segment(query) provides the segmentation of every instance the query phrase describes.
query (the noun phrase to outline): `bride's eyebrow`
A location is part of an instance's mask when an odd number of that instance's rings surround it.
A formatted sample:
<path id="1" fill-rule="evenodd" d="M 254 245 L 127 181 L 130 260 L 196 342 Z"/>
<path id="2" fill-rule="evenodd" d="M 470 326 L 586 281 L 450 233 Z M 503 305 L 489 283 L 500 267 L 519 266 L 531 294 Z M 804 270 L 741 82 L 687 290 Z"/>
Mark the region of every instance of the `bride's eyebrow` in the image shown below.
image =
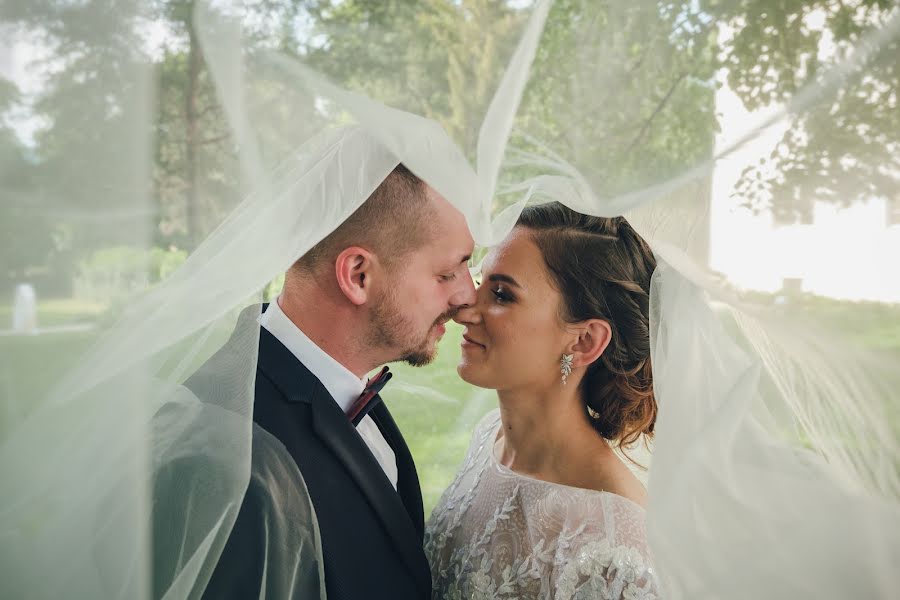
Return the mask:
<path id="1" fill-rule="evenodd" d="M 492 273 L 488 278 L 489 281 L 494 282 L 501 282 L 506 283 L 514 287 L 521 289 L 521 286 L 515 279 L 508 275 L 500 273 Z"/>

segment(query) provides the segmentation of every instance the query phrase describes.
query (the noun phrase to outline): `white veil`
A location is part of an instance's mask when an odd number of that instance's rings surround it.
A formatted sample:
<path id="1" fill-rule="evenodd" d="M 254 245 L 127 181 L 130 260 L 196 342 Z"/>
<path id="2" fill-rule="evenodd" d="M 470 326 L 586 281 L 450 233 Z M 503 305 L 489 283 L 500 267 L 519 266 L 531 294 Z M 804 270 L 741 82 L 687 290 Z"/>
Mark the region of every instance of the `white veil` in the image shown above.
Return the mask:
<path id="1" fill-rule="evenodd" d="M 395 9 L 408 20 L 394 23 L 364 3 L 311 3 L 305 17 L 272 24 L 251 4 L 199 3 L 189 18 L 190 42 L 208 66 L 206 84 L 227 124 L 226 159 L 194 156 L 196 206 L 214 227 L 181 266 L 166 276 L 150 261 L 137 270 L 159 274 L 128 284 L 133 293 L 114 305 L 116 319 L 100 320 L 82 337 L 49 325 L 39 336 L 11 336 L 3 348 L 4 411 L 0 442 L 0 589 L 9 597 L 200 597 L 207 584 L 251 479 L 252 407 L 258 328 L 255 319 L 237 319 L 242 308 L 258 305 L 273 279 L 356 209 L 393 167 L 401 161 L 462 210 L 482 247 L 502 240 L 527 202 L 554 198 L 584 213 L 627 216 L 660 258 L 651 296 L 654 384 L 660 410 L 649 478 L 648 535 L 666 597 L 885 597 L 897 589 L 900 557 L 896 353 L 853 345 L 846 324 L 796 305 L 752 305 L 711 268 L 710 216 L 731 198 L 711 193 L 711 178 L 724 161 L 759 160 L 740 153 L 778 128 L 803 131 L 833 101 L 865 86 L 868 72 L 895 58 L 900 27 L 896 11 L 879 12 L 844 60 L 837 58 L 769 116 L 714 149 L 716 76 L 711 56 L 729 43 L 716 24 L 732 27 L 741 19 L 702 4 L 477 1 Z M 29 11 L 9 11 L 25 47 L 37 48 L 48 73 L 63 72 L 70 61 L 97 59 L 98 77 L 87 86 L 60 76 L 52 132 L 75 151 L 68 160 L 0 158 L 35 171 L 25 182 L 4 179 L 3 190 L 84 252 L 110 246 L 151 249 L 165 201 L 157 170 L 165 157 L 153 141 L 171 133 L 155 124 L 155 88 L 164 107 L 164 71 L 153 71 L 154 49 L 124 47 L 116 31 L 150 27 L 149 8 L 124 2 L 114 11 L 89 3 L 36 28 Z M 268 596 L 318 595 L 321 567 L 315 520 L 311 514 L 271 528 L 271 547 L 301 547 L 299 555 L 270 555 Z M 759 270 L 814 272 L 823 258 L 802 245 L 781 244 L 781 254 L 761 251 L 774 241 L 770 230 L 750 229 L 741 240 Z M 485 396 L 469 389 L 462 397 L 401 385 L 391 403 L 438 401 L 457 416 L 452 428 L 467 432 L 485 407 Z M 236 367 L 209 389 L 189 391 L 180 384 L 229 338 L 227 362 Z M 889 252 L 869 254 L 869 269 L 897 282 Z M 900 191 L 889 142 L 880 149 L 889 190 Z M 81 54 L 44 40 L 61 31 L 87 48 Z M 285 28 L 309 43 L 298 49 L 268 39 Z M 700 122 L 709 139 L 694 149 L 678 146 Z M 96 284 L 85 261 L 56 270 Z M 302 478 L 288 457 L 279 476 L 295 478 L 298 497 L 306 496 Z M 806 226 L 797 240 L 835 232 L 825 220 Z M 341 21 L 341 7 L 365 13 L 362 22 Z M 424 44 L 411 39 L 417 27 L 436 34 Z M 845 240 L 859 240 L 858 224 L 849 223 Z M 842 170 L 833 164 L 828 175 L 842 184 Z M 771 168 L 776 179 L 788 172 L 783 162 Z M 424 482 L 431 465 L 416 457 Z M 231 208 L 216 195 L 243 199 Z M 73 190 L 73 183 L 87 180 L 90 190 Z M 431 44 L 453 49 L 440 57 Z"/>

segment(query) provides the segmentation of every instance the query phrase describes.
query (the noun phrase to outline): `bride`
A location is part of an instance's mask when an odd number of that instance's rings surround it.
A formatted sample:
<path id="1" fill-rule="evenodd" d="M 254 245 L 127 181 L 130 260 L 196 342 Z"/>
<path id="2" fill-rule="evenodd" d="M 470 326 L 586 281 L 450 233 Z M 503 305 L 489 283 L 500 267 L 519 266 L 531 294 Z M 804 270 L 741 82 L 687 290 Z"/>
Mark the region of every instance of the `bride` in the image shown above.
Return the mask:
<path id="1" fill-rule="evenodd" d="M 465 463 L 435 509 L 426 530 L 426 551 L 431 562 L 435 598 L 657 598 L 657 590 L 645 533 L 646 490 L 627 465 L 627 449 L 642 438 L 652 436 L 656 412 L 651 373 L 648 317 L 650 284 L 656 261 L 649 247 L 624 218 L 587 217 L 556 202 L 525 208 L 511 234 L 485 258 L 476 304 L 461 309 L 455 319 L 465 327 L 458 373 L 469 384 L 497 390 L 499 409 L 485 417 L 475 431 Z"/>

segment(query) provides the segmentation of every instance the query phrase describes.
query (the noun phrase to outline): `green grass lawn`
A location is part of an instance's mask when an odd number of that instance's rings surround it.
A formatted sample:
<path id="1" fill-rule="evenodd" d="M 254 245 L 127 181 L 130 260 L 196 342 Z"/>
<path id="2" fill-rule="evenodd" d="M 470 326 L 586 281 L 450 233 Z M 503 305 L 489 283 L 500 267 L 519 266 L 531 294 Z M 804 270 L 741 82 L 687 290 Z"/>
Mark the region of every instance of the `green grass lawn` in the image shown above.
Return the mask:
<path id="1" fill-rule="evenodd" d="M 440 344 L 437 358 L 431 365 L 415 368 L 402 364 L 390 365 L 394 376 L 382 394 L 404 435 L 416 462 L 422 487 L 425 510 L 427 516 L 443 491 L 450 483 L 467 450 L 473 427 L 482 416 L 497 405 L 495 392 L 473 387 L 460 379 L 456 371 L 459 358 L 462 327 L 448 322 L 447 332 Z M 414 386 L 424 389 L 403 389 Z"/>
<path id="2" fill-rule="evenodd" d="M 59 375 L 73 366 L 81 355 L 95 340 L 96 334 L 90 331 L 0 337 L 0 441 L 4 438 L 9 430 L 18 420 L 22 419 L 49 390 Z M 48 299 L 39 301 L 38 318 L 38 327 L 43 328 L 90 323 L 102 316 L 105 306 L 71 299 Z M 0 304 L 0 330 L 11 328 L 12 306 Z"/>
<path id="3" fill-rule="evenodd" d="M 82 301 L 69 298 L 62 299 L 48 299 L 39 301 L 38 316 L 38 327 L 52 327 L 62 325 L 68 325 L 94 321 L 104 313 L 106 306 L 102 304 Z M 12 306 L 8 304 L 0 304 L 0 330 L 10 328 L 12 320 Z"/>
<path id="4" fill-rule="evenodd" d="M 427 515 L 454 475 L 465 454 L 473 427 L 484 414 L 496 406 L 495 393 L 472 387 L 459 379 L 455 369 L 460 353 L 461 328 L 450 322 L 434 364 L 419 369 L 398 363 L 390 366 L 395 376 L 382 394 L 403 431 L 418 466 Z M 55 383 L 54 378 L 73 365 L 96 338 L 97 332 L 44 334 L 35 336 L 0 337 L 0 441 L 9 431 Z M 843 331 L 865 347 L 879 350 L 887 356 L 897 356 L 900 365 L 900 308 L 873 304 L 838 302 L 822 299 L 807 299 L 794 306 L 800 312 L 825 322 L 838 331 Z M 102 307 L 66 300 L 47 300 L 39 305 L 39 325 L 44 327 L 94 321 L 102 317 Z M 5 319 L 8 327 L 11 312 L 9 306 L 0 306 L 0 320 Z M 894 410 L 891 415 L 900 431 L 900 410 Z"/>
<path id="5" fill-rule="evenodd" d="M 403 431 L 418 466 L 427 514 L 451 480 L 466 451 L 472 427 L 489 410 L 496 405 L 493 394 L 472 387 L 460 380 L 455 369 L 460 353 L 461 327 L 449 322 L 436 361 L 428 366 L 416 369 L 404 364 L 390 365 L 394 376 L 382 395 Z M 61 374 L 73 366 L 99 335 L 96 331 L 70 333 L 43 333 L 39 335 L 0 337 L 0 440 L 4 439 L 14 425 L 28 414 L 51 388 Z M 103 307 L 69 300 L 47 300 L 39 304 L 39 327 L 47 327 L 95 321 L 102 316 Z M 0 305 L 0 324 L 8 328 L 11 321 L 11 307 Z"/>
<path id="6" fill-rule="evenodd" d="M 0 337 L 0 403 L 0 440 L 4 439 L 10 428 L 27 415 L 52 387 L 59 375 L 72 367 L 95 338 L 93 331 L 72 333 L 44 334 L 32 336 Z"/>

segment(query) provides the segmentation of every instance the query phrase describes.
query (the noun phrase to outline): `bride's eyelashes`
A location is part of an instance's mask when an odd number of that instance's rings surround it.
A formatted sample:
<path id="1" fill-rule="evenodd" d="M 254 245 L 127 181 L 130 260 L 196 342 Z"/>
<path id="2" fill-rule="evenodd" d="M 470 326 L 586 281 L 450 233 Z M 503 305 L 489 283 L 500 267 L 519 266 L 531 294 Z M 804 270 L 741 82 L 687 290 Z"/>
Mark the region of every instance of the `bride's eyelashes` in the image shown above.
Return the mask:
<path id="1" fill-rule="evenodd" d="M 503 284 L 494 284 L 496 285 L 489 290 L 494 297 L 495 301 L 501 304 L 514 302 L 516 300 L 515 296 L 506 289 Z M 483 282 L 483 274 L 479 274 L 474 277 L 474 284 L 478 290 L 480 290 Z"/>
<path id="2" fill-rule="evenodd" d="M 496 287 L 491 289 L 491 291 L 495 298 L 498 303 L 509 303 L 515 301 L 515 297 L 510 293 L 501 285 L 497 285 Z"/>

